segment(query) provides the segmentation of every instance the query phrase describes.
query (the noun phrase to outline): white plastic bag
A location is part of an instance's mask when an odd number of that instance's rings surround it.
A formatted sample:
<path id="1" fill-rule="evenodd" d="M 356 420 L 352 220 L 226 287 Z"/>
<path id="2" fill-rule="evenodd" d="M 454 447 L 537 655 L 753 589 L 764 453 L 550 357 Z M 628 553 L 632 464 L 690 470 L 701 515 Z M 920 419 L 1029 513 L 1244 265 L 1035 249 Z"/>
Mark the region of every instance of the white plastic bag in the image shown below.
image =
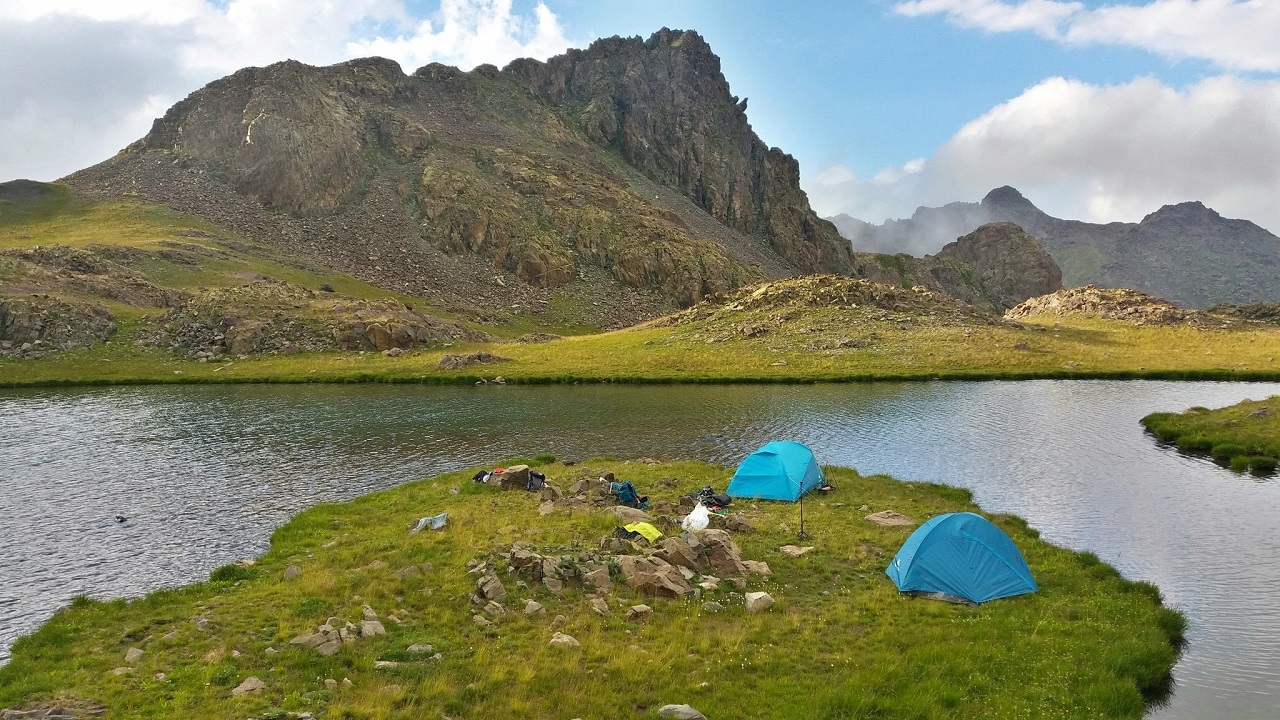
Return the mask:
<path id="1" fill-rule="evenodd" d="M 692 532 L 697 532 L 706 529 L 709 524 L 709 511 L 700 501 L 693 510 L 686 516 L 682 522 L 682 527 L 685 531 Z"/>

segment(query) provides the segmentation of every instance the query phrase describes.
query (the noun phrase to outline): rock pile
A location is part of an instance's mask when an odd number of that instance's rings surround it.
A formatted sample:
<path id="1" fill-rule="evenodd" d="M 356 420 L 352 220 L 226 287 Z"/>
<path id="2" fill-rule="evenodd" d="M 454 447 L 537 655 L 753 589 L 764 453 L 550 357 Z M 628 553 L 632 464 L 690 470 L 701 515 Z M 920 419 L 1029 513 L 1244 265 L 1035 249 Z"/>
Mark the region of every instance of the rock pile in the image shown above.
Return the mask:
<path id="1" fill-rule="evenodd" d="M 366 605 L 362 609 L 362 620 L 358 625 L 349 621 L 345 622 L 335 617 L 329 618 L 325 624 L 318 626 L 316 632 L 298 636 L 290 641 L 290 645 L 313 649 L 322 656 L 330 656 L 336 654 L 344 644 L 353 642 L 363 637 L 372 637 L 386 634 L 385 628 L 372 608 Z"/>
<path id="2" fill-rule="evenodd" d="M 1092 285 L 1080 286 L 1029 299 L 1014 307 L 1005 314 L 1006 319 L 1015 320 L 1038 317 L 1089 316 L 1141 325 L 1174 325 L 1178 324 L 1221 325 L 1221 321 L 1201 312 L 1185 309 L 1165 300 L 1132 290 L 1120 288 L 1099 288 Z"/>
<path id="3" fill-rule="evenodd" d="M 152 325 L 152 330 L 140 332 L 139 345 L 171 348 L 197 360 L 218 360 L 224 355 L 332 350 L 402 350 L 449 340 L 481 341 L 488 337 L 464 325 L 426 315 L 395 300 L 371 301 L 326 293 L 319 295 L 303 287 L 264 277 L 241 287 L 204 290 L 170 311 Z"/>
<path id="4" fill-rule="evenodd" d="M 39 358 L 51 351 L 88 347 L 108 340 L 117 330 L 110 312 L 100 306 L 83 303 L 70 303 L 44 295 L 35 295 L 25 298 L 0 298 L 0 356 L 31 358 Z"/>

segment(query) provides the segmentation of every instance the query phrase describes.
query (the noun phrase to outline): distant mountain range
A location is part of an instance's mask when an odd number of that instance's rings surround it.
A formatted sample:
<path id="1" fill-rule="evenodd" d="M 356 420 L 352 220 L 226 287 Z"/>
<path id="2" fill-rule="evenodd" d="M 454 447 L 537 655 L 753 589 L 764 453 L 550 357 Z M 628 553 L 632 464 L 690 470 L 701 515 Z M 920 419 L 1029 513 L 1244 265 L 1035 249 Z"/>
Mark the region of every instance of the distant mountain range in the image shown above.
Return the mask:
<path id="1" fill-rule="evenodd" d="M 1098 224 L 1055 218 L 1043 212 L 1014 188 L 1006 186 L 991 191 L 978 203 L 955 202 L 937 208 L 919 207 L 910 219 L 890 220 L 877 226 L 842 214 L 830 219 L 859 252 L 925 254 L 987 223 L 1010 222 L 1019 225 L 1038 240 L 1061 267 L 1063 284 L 1068 287 L 1090 284 L 1134 289 L 1195 308 L 1221 303 L 1272 302 L 1280 299 L 1280 238 L 1248 220 L 1228 219 L 1197 201 L 1165 206 L 1135 223 Z"/>

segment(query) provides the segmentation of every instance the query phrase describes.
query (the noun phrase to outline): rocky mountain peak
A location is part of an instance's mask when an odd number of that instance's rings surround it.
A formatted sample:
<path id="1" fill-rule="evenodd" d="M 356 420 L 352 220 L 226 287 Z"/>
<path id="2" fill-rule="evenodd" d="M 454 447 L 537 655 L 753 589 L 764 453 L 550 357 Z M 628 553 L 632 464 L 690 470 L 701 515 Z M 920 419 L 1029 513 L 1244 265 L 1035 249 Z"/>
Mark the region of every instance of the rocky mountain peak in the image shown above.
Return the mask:
<path id="1" fill-rule="evenodd" d="M 981 200 L 980 205 L 994 214 L 1012 212 L 1036 214 L 1043 214 L 1036 206 L 1016 189 L 1011 186 L 1002 186 L 992 190 Z"/>
<path id="2" fill-rule="evenodd" d="M 1176 204 L 1166 205 L 1144 217 L 1141 223 L 1146 224 L 1157 221 L 1169 221 L 1187 223 L 1218 221 L 1223 217 L 1216 211 L 1206 206 L 1200 201 L 1190 201 Z"/>

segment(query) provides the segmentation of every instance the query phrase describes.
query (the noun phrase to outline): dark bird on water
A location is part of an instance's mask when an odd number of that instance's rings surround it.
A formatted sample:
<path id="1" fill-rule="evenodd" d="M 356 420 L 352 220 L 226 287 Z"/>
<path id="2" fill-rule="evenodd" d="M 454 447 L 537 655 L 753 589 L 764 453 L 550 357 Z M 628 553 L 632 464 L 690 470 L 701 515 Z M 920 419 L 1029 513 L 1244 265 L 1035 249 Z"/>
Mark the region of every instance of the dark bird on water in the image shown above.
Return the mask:
<path id="1" fill-rule="evenodd" d="M 115 519 L 117 523 L 123 523 L 127 521 L 126 517 L 121 515 L 117 515 L 116 514 Z"/>

